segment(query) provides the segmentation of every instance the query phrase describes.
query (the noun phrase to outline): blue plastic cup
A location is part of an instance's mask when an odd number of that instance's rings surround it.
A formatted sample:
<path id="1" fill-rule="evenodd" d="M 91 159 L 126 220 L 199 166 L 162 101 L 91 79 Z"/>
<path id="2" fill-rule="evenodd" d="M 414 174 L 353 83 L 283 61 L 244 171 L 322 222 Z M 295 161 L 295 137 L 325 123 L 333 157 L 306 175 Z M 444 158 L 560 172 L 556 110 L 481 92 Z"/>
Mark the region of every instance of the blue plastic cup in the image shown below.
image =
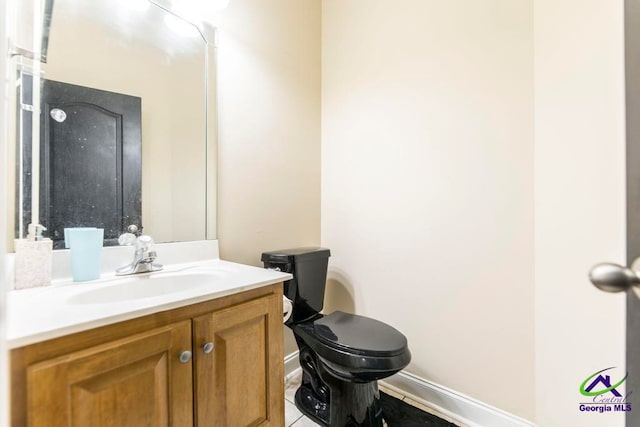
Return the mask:
<path id="1" fill-rule="evenodd" d="M 66 249 L 70 249 L 70 237 L 69 233 L 70 229 L 73 232 L 80 230 L 95 230 L 98 228 L 94 227 L 75 227 L 71 228 L 64 228 L 64 233 L 65 247 Z"/>
<path id="2" fill-rule="evenodd" d="M 96 228 L 65 228 L 65 246 L 70 248 L 73 281 L 77 282 L 95 280 L 100 277 L 101 267 L 101 257 L 103 242 L 104 230 Z"/>

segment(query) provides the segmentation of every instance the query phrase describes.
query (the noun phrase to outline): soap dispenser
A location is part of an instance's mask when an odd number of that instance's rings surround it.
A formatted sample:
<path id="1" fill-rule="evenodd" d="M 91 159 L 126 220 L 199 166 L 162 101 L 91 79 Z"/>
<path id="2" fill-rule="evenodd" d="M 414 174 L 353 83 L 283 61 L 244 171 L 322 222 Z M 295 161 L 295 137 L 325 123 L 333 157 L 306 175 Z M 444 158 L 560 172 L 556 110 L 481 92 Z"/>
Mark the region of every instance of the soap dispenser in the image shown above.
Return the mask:
<path id="1" fill-rule="evenodd" d="M 15 289 L 20 289 L 50 285 L 52 276 L 52 243 L 51 239 L 43 237 L 42 233 L 47 229 L 40 224 L 29 224 L 28 229 L 28 234 L 26 239 L 15 239 L 15 263 L 14 267 L 15 283 Z"/>

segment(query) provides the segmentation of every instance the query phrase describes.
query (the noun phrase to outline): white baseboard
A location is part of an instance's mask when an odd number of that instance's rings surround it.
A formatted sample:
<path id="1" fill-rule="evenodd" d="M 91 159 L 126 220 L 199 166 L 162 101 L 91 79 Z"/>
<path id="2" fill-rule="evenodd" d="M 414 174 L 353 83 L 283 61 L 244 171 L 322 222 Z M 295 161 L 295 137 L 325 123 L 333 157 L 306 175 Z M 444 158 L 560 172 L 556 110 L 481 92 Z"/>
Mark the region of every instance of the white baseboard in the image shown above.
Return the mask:
<path id="1" fill-rule="evenodd" d="M 402 371 L 378 383 L 429 407 L 463 426 L 470 427 L 535 427 L 534 423 L 447 388 L 441 385 L 428 381 L 410 373 Z M 286 355 L 284 361 L 285 379 L 297 374 L 300 368 L 298 355 L 299 351 Z"/>
<path id="2" fill-rule="evenodd" d="M 298 372 L 296 371 L 300 368 L 298 354 L 299 356 L 299 351 L 295 351 L 295 352 L 285 356 L 284 361 L 284 365 L 285 379 L 289 378 L 293 374 Z"/>
<path id="3" fill-rule="evenodd" d="M 484 403 L 435 383 L 426 380 L 407 372 L 402 371 L 378 383 L 409 397 L 427 406 L 461 424 L 470 427 L 534 427 L 534 423 Z"/>

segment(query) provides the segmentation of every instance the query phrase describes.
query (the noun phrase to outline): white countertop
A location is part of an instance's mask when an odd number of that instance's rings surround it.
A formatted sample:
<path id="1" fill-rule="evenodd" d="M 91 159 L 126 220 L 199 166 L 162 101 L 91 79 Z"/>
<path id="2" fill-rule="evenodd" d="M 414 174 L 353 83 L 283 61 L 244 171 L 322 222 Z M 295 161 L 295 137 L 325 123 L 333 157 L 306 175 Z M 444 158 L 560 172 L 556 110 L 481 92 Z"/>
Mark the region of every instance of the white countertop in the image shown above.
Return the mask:
<path id="1" fill-rule="evenodd" d="M 229 295 L 292 279 L 290 274 L 219 260 L 211 260 L 169 265 L 159 272 L 117 277 L 113 274 L 103 274 L 99 280 L 76 283 L 65 280 L 54 281 L 51 286 L 11 291 L 7 295 L 7 345 L 11 349 L 62 336 L 151 314 Z M 138 283 L 151 284 L 150 279 L 161 279 L 154 283 L 166 282 L 171 277 L 185 277 L 185 275 L 203 282 L 196 286 L 188 286 L 176 292 L 173 285 L 170 291 L 164 292 L 162 286 L 158 287 L 159 295 L 147 296 L 133 289 Z M 132 298 L 123 298 L 112 292 L 116 286 L 127 290 L 131 287 Z"/>

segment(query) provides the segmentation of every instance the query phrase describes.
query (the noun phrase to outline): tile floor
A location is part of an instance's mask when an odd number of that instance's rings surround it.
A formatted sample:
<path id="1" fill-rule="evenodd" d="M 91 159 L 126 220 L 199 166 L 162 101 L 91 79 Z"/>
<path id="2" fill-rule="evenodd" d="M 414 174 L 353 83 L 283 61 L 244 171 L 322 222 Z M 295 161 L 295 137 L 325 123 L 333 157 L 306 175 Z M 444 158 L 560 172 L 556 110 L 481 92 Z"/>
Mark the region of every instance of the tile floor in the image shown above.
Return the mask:
<path id="1" fill-rule="evenodd" d="M 296 375 L 290 376 L 285 382 L 285 427 L 317 427 L 318 425 L 310 419 L 303 415 L 296 407 L 294 401 L 295 393 L 301 382 L 301 372 L 299 369 Z M 433 409 L 395 391 L 381 385 L 379 385 L 380 390 L 391 396 L 401 400 L 415 407 L 462 427 L 464 426 L 444 415 L 439 413 Z"/>

